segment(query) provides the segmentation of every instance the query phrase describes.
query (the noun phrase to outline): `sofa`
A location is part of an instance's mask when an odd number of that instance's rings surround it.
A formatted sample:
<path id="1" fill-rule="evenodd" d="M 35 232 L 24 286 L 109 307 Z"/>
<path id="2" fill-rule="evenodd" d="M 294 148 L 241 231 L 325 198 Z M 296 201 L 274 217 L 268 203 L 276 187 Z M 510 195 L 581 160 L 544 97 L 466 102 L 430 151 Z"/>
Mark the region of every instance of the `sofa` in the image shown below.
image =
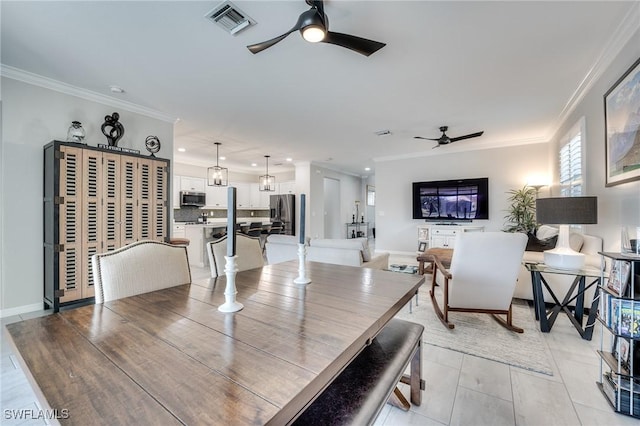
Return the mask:
<path id="1" fill-rule="evenodd" d="M 364 267 L 375 269 L 387 269 L 389 260 L 389 253 L 380 253 L 373 256 L 370 252 L 367 238 L 343 239 L 325 239 L 315 238 L 306 240 L 307 248 L 306 260 L 311 261 L 342 265 Z M 265 251 L 268 264 L 278 263 L 290 260 L 298 259 L 298 237 L 286 235 L 275 235 L 268 235 L 265 245 Z"/>
<path id="2" fill-rule="evenodd" d="M 523 264 L 520 269 L 514 294 L 514 298 L 533 300 L 531 273 L 525 268 L 524 263 L 544 263 L 543 251 L 554 248 L 558 232 L 557 228 L 545 225 L 541 225 L 534 236 L 531 236 L 523 257 Z M 585 267 L 600 269 L 601 265 L 601 256 L 597 253 L 603 249 L 603 240 L 599 237 L 570 231 L 570 245 L 572 249 L 585 255 Z M 575 276 L 570 275 L 551 274 L 547 273 L 543 276 L 559 300 L 563 299 Z M 585 306 L 589 306 L 594 292 L 594 286 L 585 292 Z M 546 302 L 553 303 L 553 299 L 543 285 L 544 298 Z M 576 305 L 574 301 L 569 305 Z"/>

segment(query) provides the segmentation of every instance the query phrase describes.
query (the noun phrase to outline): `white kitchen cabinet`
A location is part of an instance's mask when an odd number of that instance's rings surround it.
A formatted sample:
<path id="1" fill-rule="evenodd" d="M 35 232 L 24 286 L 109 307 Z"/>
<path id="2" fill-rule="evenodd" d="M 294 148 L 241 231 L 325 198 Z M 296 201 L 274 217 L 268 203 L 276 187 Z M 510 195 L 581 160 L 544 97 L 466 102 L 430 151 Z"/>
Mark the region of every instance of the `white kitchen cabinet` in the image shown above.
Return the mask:
<path id="1" fill-rule="evenodd" d="M 236 201 L 238 209 L 246 209 L 250 208 L 251 204 L 251 183 L 232 183 L 231 185 L 236 187 Z"/>
<path id="2" fill-rule="evenodd" d="M 205 191 L 206 195 L 206 207 L 211 208 L 227 208 L 227 198 L 228 194 L 227 191 L 228 187 L 207 186 Z"/>
<path id="3" fill-rule="evenodd" d="M 270 201 L 270 194 L 274 194 L 271 192 L 259 191 L 259 183 L 251 183 L 250 186 L 250 202 L 251 208 L 258 209 L 268 209 Z"/>
<path id="4" fill-rule="evenodd" d="M 203 232 L 204 225 L 185 225 L 185 236 L 189 241 L 189 245 L 187 246 L 187 250 L 189 263 L 200 267 L 204 267 L 204 255 Z"/>
<path id="5" fill-rule="evenodd" d="M 183 224 L 173 224 L 172 229 L 171 236 L 174 238 L 186 238 L 186 226 Z"/>
<path id="6" fill-rule="evenodd" d="M 205 192 L 205 186 L 206 186 L 204 178 L 191 177 L 187 176 L 181 176 L 180 185 L 180 190 L 182 191 Z"/>
<path id="7" fill-rule="evenodd" d="M 279 188 L 278 193 L 281 194 L 294 194 L 295 192 L 295 181 L 290 181 L 288 182 L 283 182 L 279 184 Z"/>

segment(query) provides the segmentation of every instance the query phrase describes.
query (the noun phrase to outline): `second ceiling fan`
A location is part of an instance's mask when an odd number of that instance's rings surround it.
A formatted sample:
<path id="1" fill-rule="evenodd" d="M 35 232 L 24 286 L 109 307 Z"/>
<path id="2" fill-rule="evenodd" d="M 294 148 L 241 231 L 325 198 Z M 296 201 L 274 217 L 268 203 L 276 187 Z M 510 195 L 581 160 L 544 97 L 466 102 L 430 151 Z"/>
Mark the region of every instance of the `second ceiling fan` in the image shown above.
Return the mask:
<path id="1" fill-rule="evenodd" d="M 436 148 L 442 145 L 446 145 L 450 143 L 456 142 L 461 140 L 473 138 L 481 136 L 485 132 L 483 131 L 456 137 L 451 138 L 444 133 L 448 130 L 448 126 L 442 126 L 438 129 L 443 133 L 439 138 L 427 138 L 419 136 L 414 136 L 415 139 L 421 139 L 426 140 L 437 141 L 439 144 L 433 147 Z"/>
<path id="2" fill-rule="evenodd" d="M 354 51 L 366 56 L 368 56 L 385 46 L 387 44 L 352 35 L 340 33 L 332 32 L 328 30 L 329 26 L 328 19 L 324 12 L 323 0 L 304 0 L 312 7 L 300 15 L 295 25 L 287 32 L 279 36 L 269 40 L 247 46 L 250 51 L 255 54 L 260 52 L 272 46 L 281 41 L 294 31 L 300 31 L 304 39 L 310 42 L 322 42 L 337 45 Z"/>

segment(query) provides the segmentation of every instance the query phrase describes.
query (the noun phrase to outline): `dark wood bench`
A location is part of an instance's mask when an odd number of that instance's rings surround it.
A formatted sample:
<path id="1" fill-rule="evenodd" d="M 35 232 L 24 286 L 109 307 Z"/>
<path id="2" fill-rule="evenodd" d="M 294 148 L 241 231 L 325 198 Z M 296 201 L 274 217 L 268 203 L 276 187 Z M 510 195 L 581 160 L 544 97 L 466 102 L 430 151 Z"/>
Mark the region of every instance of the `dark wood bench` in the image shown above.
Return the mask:
<path id="1" fill-rule="evenodd" d="M 404 410 L 408 409 L 410 405 L 397 388 L 398 382 L 409 384 L 411 404 L 421 405 L 421 391 L 426 388 L 421 376 L 421 359 L 422 337 L 424 326 L 414 323 L 393 318 L 379 333 L 370 345 L 366 346 L 362 351 L 295 421 L 295 425 L 364 425 L 373 423 L 387 401 L 399 403 Z M 403 374 L 410 363 L 410 375 Z"/>

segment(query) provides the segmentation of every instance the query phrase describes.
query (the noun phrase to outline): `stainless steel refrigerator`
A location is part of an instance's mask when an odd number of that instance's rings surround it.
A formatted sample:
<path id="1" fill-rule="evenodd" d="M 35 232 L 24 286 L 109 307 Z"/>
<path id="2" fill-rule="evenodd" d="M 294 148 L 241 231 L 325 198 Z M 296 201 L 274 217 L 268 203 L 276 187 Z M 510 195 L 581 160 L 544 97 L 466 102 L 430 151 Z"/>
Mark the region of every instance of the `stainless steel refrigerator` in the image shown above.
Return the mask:
<path id="1" fill-rule="evenodd" d="M 295 235 L 295 194 L 283 194 L 279 195 L 270 195 L 270 217 L 271 221 L 281 221 L 283 224 L 284 234 L 289 235 Z"/>

